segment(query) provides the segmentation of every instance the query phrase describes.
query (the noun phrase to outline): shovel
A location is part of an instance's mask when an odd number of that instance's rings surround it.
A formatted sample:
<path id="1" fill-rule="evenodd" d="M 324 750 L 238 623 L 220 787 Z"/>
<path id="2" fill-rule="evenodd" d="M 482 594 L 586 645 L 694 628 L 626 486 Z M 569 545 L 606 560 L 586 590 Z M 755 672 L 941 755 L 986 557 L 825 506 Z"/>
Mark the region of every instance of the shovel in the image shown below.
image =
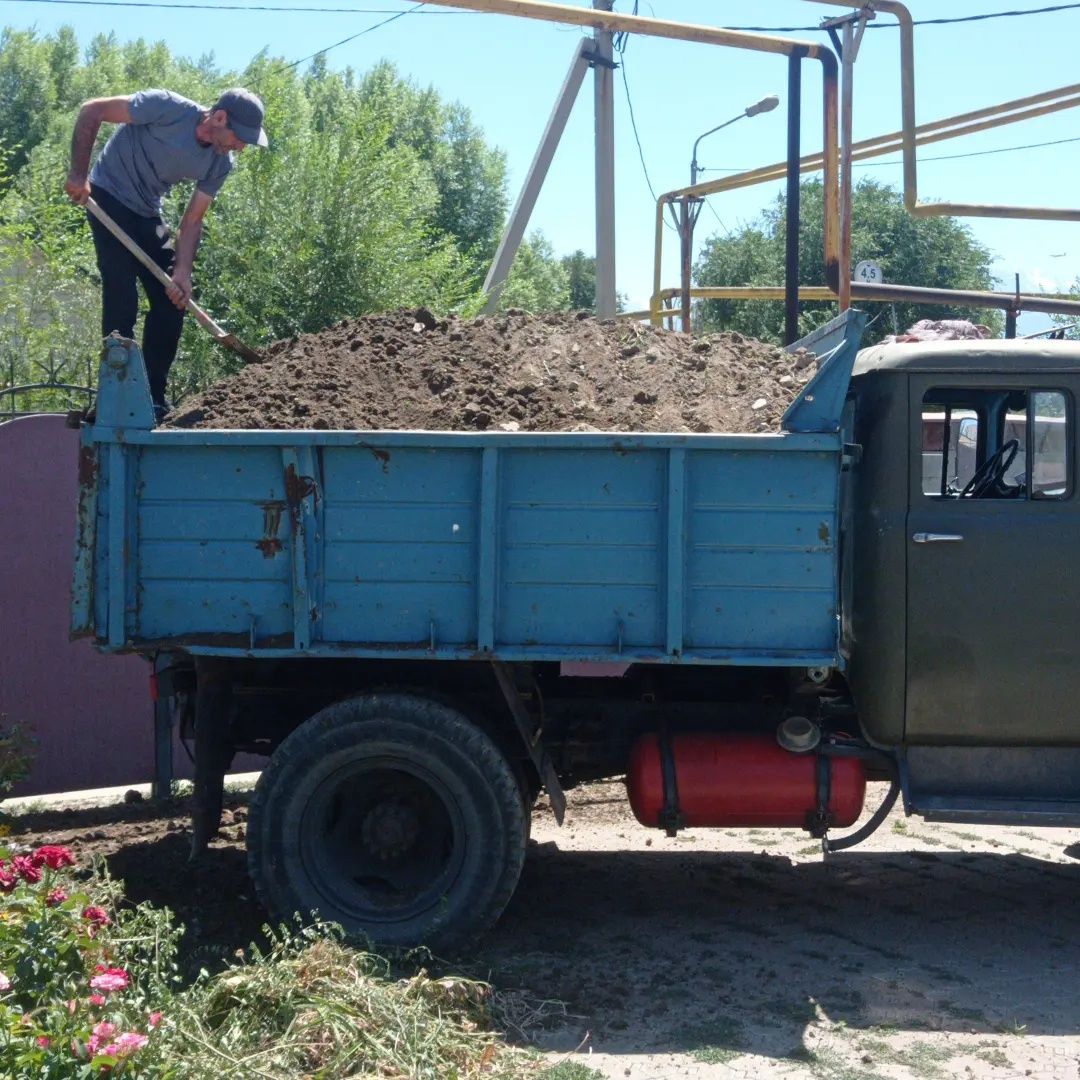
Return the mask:
<path id="1" fill-rule="evenodd" d="M 86 206 L 90 213 L 144 266 L 149 270 L 167 290 L 173 285 L 169 275 L 157 265 L 91 197 L 87 199 Z M 232 334 L 227 332 L 210 317 L 193 299 L 189 298 L 185 304 L 198 323 L 203 326 L 220 345 L 238 354 L 247 360 L 257 362 L 262 360 L 260 354 L 240 341 Z"/>

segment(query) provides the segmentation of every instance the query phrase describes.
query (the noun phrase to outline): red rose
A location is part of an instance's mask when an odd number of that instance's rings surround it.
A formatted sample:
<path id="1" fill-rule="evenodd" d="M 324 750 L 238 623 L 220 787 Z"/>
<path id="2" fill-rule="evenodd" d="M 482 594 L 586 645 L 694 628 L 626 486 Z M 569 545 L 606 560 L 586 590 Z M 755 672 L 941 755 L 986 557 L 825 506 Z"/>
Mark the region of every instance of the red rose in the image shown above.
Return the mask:
<path id="1" fill-rule="evenodd" d="M 109 925 L 110 920 L 105 910 L 99 906 L 90 905 L 83 909 L 82 918 L 98 927 Z"/>
<path id="2" fill-rule="evenodd" d="M 32 856 L 15 856 L 12 860 L 12 864 L 13 870 L 27 882 L 32 884 L 40 882 L 41 878 L 41 873 L 40 866 L 34 864 L 34 860 Z"/>
<path id="3" fill-rule="evenodd" d="M 12 892 L 17 884 L 17 879 L 15 875 L 5 870 L 0 869 L 0 892 L 7 894 Z"/>
<path id="4" fill-rule="evenodd" d="M 43 864 L 53 871 L 66 866 L 75 866 L 75 861 L 69 848 L 57 845 L 44 845 L 36 849 L 33 856 L 35 860 L 42 860 L 35 865 Z"/>

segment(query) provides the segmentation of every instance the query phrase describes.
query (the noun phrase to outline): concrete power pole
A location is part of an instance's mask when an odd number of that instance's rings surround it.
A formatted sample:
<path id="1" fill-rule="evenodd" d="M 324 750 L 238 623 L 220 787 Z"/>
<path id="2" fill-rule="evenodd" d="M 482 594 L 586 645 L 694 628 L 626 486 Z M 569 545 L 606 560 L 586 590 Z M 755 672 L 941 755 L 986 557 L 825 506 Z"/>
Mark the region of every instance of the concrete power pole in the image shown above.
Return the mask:
<path id="1" fill-rule="evenodd" d="M 597 29 L 594 33 L 595 45 L 594 74 L 595 132 L 596 249 L 596 313 L 599 318 L 612 318 L 616 313 L 614 181 L 615 177 L 614 144 L 614 84 L 613 33 Z M 593 0 L 593 8 L 611 12 L 614 0 Z"/>

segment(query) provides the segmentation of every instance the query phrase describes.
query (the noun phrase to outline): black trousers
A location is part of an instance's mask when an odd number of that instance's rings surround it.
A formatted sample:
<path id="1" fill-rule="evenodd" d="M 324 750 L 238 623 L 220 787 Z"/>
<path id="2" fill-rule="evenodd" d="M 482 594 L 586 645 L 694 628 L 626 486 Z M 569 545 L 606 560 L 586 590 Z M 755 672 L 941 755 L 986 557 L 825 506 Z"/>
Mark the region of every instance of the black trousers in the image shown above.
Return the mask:
<path id="1" fill-rule="evenodd" d="M 142 350 L 147 369 L 151 394 L 155 405 L 164 406 L 168 373 L 176 354 L 185 314 L 169 300 L 164 287 L 96 218 L 88 214 L 102 282 L 102 337 L 115 331 L 127 338 L 133 338 L 138 309 L 137 280 L 141 282 L 149 301 L 149 310 L 144 323 Z M 92 195 L 105 212 L 167 273 L 171 273 L 175 255 L 172 235 L 160 217 L 139 216 L 99 186 L 91 185 Z"/>

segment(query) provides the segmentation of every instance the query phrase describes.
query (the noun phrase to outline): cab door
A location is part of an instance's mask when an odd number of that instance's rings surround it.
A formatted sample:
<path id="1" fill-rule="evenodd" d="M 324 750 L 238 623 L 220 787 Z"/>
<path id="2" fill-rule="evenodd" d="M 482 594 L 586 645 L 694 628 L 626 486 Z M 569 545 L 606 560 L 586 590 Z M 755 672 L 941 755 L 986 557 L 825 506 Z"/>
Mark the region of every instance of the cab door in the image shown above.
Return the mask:
<path id="1" fill-rule="evenodd" d="M 1024 382 L 989 375 L 910 375 L 909 501 L 907 523 L 906 741 L 910 744 L 1080 744 L 1080 512 L 1076 495 L 1075 406 L 1071 393 L 1051 376 L 1034 376 Z"/>

